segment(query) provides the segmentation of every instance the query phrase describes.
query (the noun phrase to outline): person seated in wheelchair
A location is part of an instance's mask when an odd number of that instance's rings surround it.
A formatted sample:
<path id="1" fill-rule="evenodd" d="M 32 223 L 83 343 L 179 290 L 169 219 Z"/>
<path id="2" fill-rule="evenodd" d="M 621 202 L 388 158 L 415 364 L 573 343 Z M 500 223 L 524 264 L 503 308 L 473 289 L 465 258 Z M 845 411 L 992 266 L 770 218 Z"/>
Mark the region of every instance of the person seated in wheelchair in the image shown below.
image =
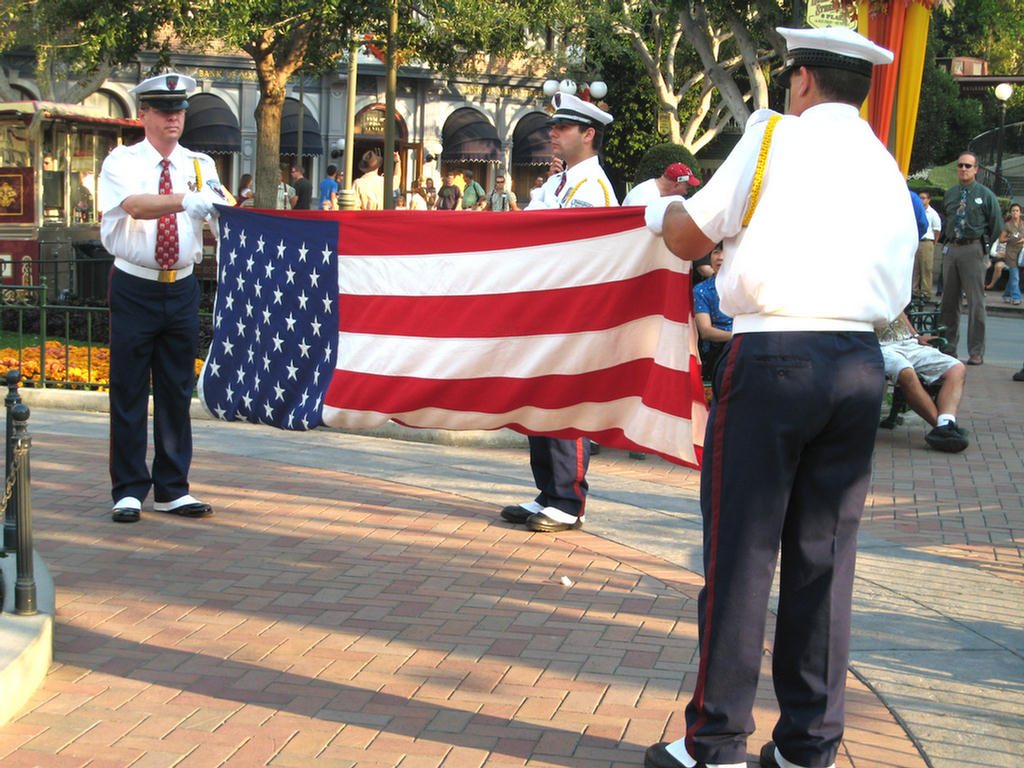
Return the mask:
<path id="1" fill-rule="evenodd" d="M 963 451 L 968 445 L 967 431 L 958 426 L 956 418 L 963 394 L 966 368 L 960 360 L 944 353 L 930 344 L 931 339 L 938 338 L 928 334 L 917 334 L 907 315 L 903 313 L 887 326 L 877 330 L 887 377 L 900 385 L 908 406 L 933 427 L 925 437 L 926 443 L 936 450 L 953 453 Z M 925 387 L 937 382 L 941 385 L 934 400 Z"/>
<path id="2" fill-rule="evenodd" d="M 713 275 L 699 283 L 693 288 L 694 302 L 694 320 L 700 340 L 699 349 L 702 367 L 702 375 L 706 380 L 712 377 L 716 363 L 726 343 L 732 338 L 732 318 L 721 311 L 714 277 L 721 267 L 724 260 L 723 246 L 719 242 L 709 254 L 710 265 L 713 271 Z"/>

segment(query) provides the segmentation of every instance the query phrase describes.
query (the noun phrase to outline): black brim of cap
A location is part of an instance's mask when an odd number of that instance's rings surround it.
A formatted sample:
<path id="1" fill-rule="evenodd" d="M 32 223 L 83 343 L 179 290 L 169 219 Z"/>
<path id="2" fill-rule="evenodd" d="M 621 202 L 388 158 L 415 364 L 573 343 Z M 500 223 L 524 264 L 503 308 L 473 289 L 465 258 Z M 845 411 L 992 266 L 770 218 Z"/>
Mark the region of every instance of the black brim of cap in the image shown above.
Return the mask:
<path id="1" fill-rule="evenodd" d="M 140 101 L 147 106 L 162 111 L 178 111 L 187 109 L 188 105 L 188 99 L 181 97 L 157 97 L 153 98 L 141 98 Z"/>
<path id="2" fill-rule="evenodd" d="M 827 68 L 853 72 L 868 77 L 872 77 L 874 65 L 866 60 L 822 50 L 801 48 L 790 52 L 785 67 L 779 75 L 779 80 L 784 88 L 788 88 L 791 73 L 797 68 L 801 66 L 812 68 Z"/>
<path id="3" fill-rule="evenodd" d="M 580 118 L 576 118 L 571 116 L 563 116 L 555 115 L 546 122 L 549 127 L 559 124 L 576 125 L 598 128 L 602 127 L 601 125 L 592 121 Z"/>

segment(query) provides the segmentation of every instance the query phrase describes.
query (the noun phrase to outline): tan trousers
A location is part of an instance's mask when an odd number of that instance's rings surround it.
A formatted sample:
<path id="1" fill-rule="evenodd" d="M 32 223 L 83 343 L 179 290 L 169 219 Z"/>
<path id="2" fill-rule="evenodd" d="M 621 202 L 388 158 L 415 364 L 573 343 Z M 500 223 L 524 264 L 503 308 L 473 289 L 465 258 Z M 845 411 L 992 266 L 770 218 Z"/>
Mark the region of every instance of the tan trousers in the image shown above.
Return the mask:
<path id="1" fill-rule="evenodd" d="M 932 281 L 934 253 L 934 240 L 921 240 L 916 251 L 913 274 L 912 292 L 915 297 L 922 296 L 930 299 L 933 294 Z"/>

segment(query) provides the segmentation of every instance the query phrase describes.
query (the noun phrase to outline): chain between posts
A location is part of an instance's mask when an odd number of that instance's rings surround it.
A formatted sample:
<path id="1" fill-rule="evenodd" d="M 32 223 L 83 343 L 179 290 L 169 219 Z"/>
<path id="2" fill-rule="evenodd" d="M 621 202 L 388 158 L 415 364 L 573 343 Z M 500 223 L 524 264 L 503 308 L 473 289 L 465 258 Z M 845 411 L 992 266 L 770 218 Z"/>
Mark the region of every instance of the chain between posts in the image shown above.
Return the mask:
<path id="1" fill-rule="evenodd" d="M 14 454 L 13 461 L 8 474 L 2 499 L 0 499 L 0 509 L 6 510 L 16 485 L 18 473 L 23 457 L 28 454 L 28 447 L 23 442 L 19 441 Z"/>

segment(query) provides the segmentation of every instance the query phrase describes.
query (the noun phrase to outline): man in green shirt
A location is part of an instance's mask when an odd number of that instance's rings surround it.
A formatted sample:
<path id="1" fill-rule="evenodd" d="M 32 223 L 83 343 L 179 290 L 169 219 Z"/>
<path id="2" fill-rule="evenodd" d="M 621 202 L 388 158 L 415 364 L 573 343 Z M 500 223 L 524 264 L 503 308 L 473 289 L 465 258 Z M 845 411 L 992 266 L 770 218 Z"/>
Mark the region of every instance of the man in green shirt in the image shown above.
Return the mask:
<path id="1" fill-rule="evenodd" d="M 952 356 L 957 356 L 961 292 L 966 294 L 968 305 L 968 326 L 967 331 L 968 365 L 982 365 L 985 347 L 986 313 L 984 302 L 984 278 L 988 263 L 988 245 L 997 239 L 1002 229 L 1003 220 L 998 200 L 993 192 L 975 180 L 978 167 L 976 154 L 965 152 L 959 156 L 957 167 L 959 184 L 946 191 L 943 201 L 945 220 L 943 232 L 943 291 L 941 307 L 941 319 L 946 329 L 947 345 L 943 351 Z"/>
<path id="2" fill-rule="evenodd" d="M 463 192 L 462 206 L 463 210 L 481 210 L 486 201 L 484 188 L 478 183 L 474 179 L 472 171 L 464 171 L 465 185 Z"/>

